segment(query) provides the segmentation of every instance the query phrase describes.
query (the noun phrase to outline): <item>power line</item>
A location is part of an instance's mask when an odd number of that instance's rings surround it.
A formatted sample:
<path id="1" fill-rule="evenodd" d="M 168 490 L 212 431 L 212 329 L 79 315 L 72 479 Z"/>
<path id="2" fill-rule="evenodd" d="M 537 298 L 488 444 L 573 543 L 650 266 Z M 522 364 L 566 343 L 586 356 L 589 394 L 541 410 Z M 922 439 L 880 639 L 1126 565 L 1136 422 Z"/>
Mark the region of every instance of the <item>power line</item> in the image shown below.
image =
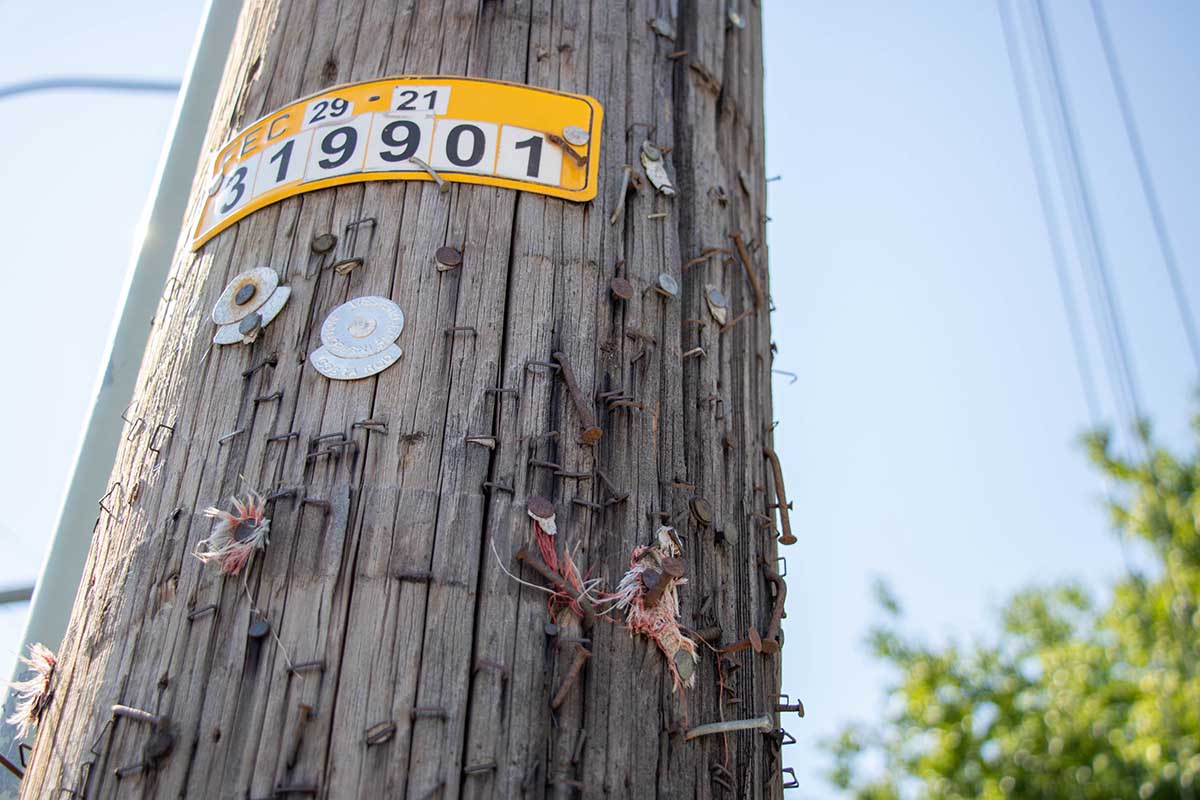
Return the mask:
<path id="1" fill-rule="evenodd" d="M 1053 104 L 1051 117 L 1060 123 L 1054 127 L 1058 136 L 1060 152 L 1070 178 L 1066 183 L 1071 190 L 1068 194 L 1073 209 L 1077 241 L 1081 251 L 1081 262 L 1090 270 L 1097 302 L 1095 312 L 1109 340 L 1108 360 L 1116 388 L 1115 395 L 1126 404 L 1127 422 L 1136 423 L 1144 419 L 1142 403 L 1110 275 L 1107 254 L 1100 231 L 1088 176 L 1082 161 L 1080 138 L 1073 116 L 1049 23 L 1041 0 L 1032 0 L 1035 15 L 1045 78 Z"/>
<path id="2" fill-rule="evenodd" d="M 46 91 L 65 90 L 116 91 L 177 94 L 181 85 L 179 81 L 167 80 L 67 76 L 63 77 L 38 79 L 0 86 L 0 99 L 21 95 Z"/>
<path id="3" fill-rule="evenodd" d="M 1102 421 L 1094 379 L 1088 357 L 1084 335 L 1067 267 L 1065 250 L 1060 227 L 1056 221 L 1046 161 L 1038 140 L 1033 107 L 1026 75 L 1022 67 L 1015 24 L 1004 0 L 996 0 L 1018 100 L 1020 115 L 1028 146 L 1038 194 L 1060 291 L 1060 295 L 1070 334 L 1077 368 L 1084 393 L 1089 416 L 1089 427 L 1096 428 Z"/>
<path id="4" fill-rule="evenodd" d="M 1117 98 L 1121 114 L 1155 231 L 1159 247 L 1170 281 L 1185 333 L 1197 372 L 1200 373 L 1200 343 L 1179 270 L 1173 246 L 1169 236 L 1156 189 L 1151 176 L 1129 97 L 1114 48 L 1110 31 L 1100 0 L 1090 0 L 1097 29 Z"/>

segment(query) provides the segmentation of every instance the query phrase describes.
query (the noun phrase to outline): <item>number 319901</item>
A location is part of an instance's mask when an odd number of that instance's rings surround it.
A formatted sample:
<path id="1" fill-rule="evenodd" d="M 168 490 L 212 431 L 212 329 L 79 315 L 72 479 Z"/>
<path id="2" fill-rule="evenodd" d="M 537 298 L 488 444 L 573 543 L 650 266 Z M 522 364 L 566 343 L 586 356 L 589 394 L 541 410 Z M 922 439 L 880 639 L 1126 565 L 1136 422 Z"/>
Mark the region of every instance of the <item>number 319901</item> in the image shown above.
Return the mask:
<path id="1" fill-rule="evenodd" d="M 567 144 L 560 133 L 572 124 L 575 132 L 598 128 L 600 109 L 592 99 L 496 82 L 451 78 L 449 83 L 363 83 L 295 104 L 242 131 L 218 156 L 227 163 L 196 234 L 199 242 L 249 211 L 315 184 L 314 188 L 340 182 L 406 176 L 425 178 L 430 169 L 446 179 L 519 187 L 529 184 L 531 190 L 567 197 L 587 193 L 595 169 L 588 161 L 590 132 L 576 145 Z M 556 105 L 538 109 L 535 102 L 545 94 Z M 542 129 L 546 119 L 564 118 L 556 129 Z M 451 102 L 464 91 L 464 101 Z M 564 148 L 574 146 L 579 148 L 564 154 Z"/>

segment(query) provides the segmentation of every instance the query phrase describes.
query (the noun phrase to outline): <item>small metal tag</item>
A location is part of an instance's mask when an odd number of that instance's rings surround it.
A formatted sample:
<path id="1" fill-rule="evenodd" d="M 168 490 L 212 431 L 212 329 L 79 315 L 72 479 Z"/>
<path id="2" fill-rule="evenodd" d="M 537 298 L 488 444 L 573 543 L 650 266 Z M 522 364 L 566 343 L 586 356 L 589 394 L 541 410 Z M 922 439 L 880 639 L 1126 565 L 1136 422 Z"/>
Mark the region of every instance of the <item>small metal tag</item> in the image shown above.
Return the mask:
<path id="1" fill-rule="evenodd" d="M 212 321 L 219 326 L 238 322 L 263 305 L 277 288 L 280 280 L 277 272 L 269 267 L 259 267 L 243 273 L 232 279 L 220 296 L 212 312 Z M 247 287 L 250 291 L 250 296 L 246 296 Z M 243 298 L 242 303 L 238 303 L 238 298 Z"/>
<path id="2" fill-rule="evenodd" d="M 339 380 L 353 380 L 369 377 L 382 371 L 396 362 L 402 355 L 402 349 L 393 344 L 381 352 L 364 358 L 344 358 L 334 355 L 325 347 L 320 347 L 310 355 L 309 360 L 317 371 L 329 378 Z"/>
<path id="3" fill-rule="evenodd" d="M 389 299 L 376 296 L 367 296 L 353 299 L 333 310 L 326 319 L 321 329 L 321 340 L 324 347 L 331 355 L 349 359 L 363 358 L 384 352 L 396 341 L 403 329 L 404 315 L 398 305 Z"/>

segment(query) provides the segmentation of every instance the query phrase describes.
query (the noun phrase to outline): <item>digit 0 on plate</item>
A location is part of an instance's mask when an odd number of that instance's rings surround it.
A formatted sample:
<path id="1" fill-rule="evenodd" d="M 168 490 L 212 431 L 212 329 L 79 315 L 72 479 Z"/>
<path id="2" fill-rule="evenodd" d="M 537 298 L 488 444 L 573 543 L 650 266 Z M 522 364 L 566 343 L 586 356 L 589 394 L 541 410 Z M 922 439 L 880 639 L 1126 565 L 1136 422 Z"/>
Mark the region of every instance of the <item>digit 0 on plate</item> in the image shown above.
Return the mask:
<path id="1" fill-rule="evenodd" d="M 584 203 L 596 196 L 602 107 L 591 97 L 505 82 L 446 76 L 403 76 L 340 86 L 297 101 L 240 130 L 216 155 L 205 185 L 217 187 L 207 199 L 192 238 L 195 249 L 242 218 L 270 204 L 309 191 L 356 182 L 382 180 L 433 180 L 422 164 L 430 164 L 445 181 L 505 187 Z"/>

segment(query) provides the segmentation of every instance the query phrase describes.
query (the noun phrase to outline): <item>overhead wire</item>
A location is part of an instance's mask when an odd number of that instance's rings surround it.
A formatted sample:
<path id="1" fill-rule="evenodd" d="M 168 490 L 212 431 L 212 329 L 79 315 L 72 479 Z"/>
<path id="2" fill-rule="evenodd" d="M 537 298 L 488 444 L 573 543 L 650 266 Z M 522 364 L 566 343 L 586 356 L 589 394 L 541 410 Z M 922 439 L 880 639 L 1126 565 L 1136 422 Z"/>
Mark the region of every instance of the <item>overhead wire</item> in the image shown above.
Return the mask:
<path id="1" fill-rule="evenodd" d="M 1070 279 L 1061 228 L 1057 222 L 1046 161 L 1037 135 L 1036 120 L 1027 77 L 1021 61 L 1017 28 L 1005 0 L 996 0 L 1020 110 L 1020 115 L 1029 151 L 1038 195 L 1060 292 L 1060 296 L 1072 343 L 1072 347 L 1088 413 L 1090 427 L 1094 429 L 1101 424 L 1102 415 L 1083 330 Z"/>
<path id="2" fill-rule="evenodd" d="M 1055 135 L 1064 171 L 1064 182 L 1084 274 L 1091 280 L 1090 287 L 1094 300 L 1093 311 L 1100 327 L 1108 369 L 1114 386 L 1114 394 L 1125 418 L 1122 427 L 1128 430 L 1145 419 L 1141 397 L 1110 273 L 1109 259 L 1100 229 L 1087 171 L 1084 167 L 1079 133 L 1073 115 L 1051 29 L 1041 0 L 1032 0 L 1035 51 L 1041 58 L 1040 68 L 1047 88 L 1046 99 L 1052 130 Z"/>
<path id="3" fill-rule="evenodd" d="M 1126 86 L 1122 74 L 1105 14 L 1100 0 L 1091 0 L 1091 7 L 1102 48 L 1116 95 L 1126 134 L 1128 138 L 1160 251 L 1167 273 L 1196 371 L 1200 375 L 1200 341 L 1181 276 L 1172 241 L 1169 235 L 1158 194 L 1152 178 Z"/>
<path id="4" fill-rule="evenodd" d="M 66 90 L 119 91 L 128 92 L 157 93 L 178 93 L 181 83 L 177 80 L 169 80 L 75 76 L 35 79 L 10 84 L 0 85 L 0 99 L 45 91 Z"/>

